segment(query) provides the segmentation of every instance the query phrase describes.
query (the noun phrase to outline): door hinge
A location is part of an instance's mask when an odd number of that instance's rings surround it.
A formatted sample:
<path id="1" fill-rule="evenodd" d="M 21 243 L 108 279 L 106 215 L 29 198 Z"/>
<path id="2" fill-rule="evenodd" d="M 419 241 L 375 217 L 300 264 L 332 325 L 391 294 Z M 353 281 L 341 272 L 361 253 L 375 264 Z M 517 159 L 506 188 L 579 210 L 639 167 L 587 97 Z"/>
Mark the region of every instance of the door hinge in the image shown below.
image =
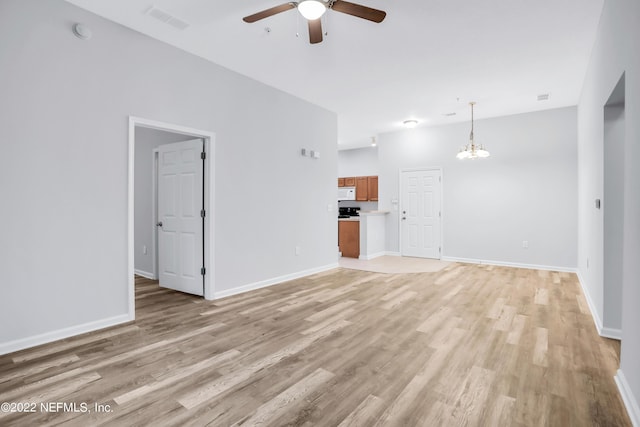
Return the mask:
<path id="1" fill-rule="evenodd" d="M 206 270 L 205 267 L 202 267 L 200 271 L 201 275 L 205 276 L 204 275 L 206 274 Z"/>
<path id="2" fill-rule="evenodd" d="M 441 211 L 439 211 L 439 217 L 441 217 Z"/>
<path id="3" fill-rule="evenodd" d="M 441 253 L 441 247 L 439 247 L 439 253 Z"/>
<path id="4" fill-rule="evenodd" d="M 439 177 L 439 182 L 443 181 L 442 180 L 442 178 L 440 175 Z"/>
<path id="5" fill-rule="evenodd" d="M 202 151 L 204 152 L 201 152 L 201 159 L 204 160 L 206 159 L 206 152 Z"/>
<path id="6" fill-rule="evenodd" d="M 206 214 L 206 212 L 203 208 L 200 213 L 202 218 L 205 218 Z"/>

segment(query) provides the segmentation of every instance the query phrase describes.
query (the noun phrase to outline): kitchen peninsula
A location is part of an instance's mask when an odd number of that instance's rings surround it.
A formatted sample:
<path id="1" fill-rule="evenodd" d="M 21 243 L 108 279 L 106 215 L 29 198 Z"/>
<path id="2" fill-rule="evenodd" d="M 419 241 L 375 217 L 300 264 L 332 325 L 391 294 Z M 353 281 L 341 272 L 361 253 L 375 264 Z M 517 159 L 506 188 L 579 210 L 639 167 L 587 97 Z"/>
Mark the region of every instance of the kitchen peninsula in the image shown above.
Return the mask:
<path id="1" fill-rule="evenodd" d="M 385 251 L 385 239 L 386 241 L 385 229 L 386 215 L 389 211 L 360 211 L 359 216 L 351 216 L 347 218 L 338 218 L 338 241 L 341 254 L 346 257 L 358 258 L 368 260 L 384 255 Z"/>

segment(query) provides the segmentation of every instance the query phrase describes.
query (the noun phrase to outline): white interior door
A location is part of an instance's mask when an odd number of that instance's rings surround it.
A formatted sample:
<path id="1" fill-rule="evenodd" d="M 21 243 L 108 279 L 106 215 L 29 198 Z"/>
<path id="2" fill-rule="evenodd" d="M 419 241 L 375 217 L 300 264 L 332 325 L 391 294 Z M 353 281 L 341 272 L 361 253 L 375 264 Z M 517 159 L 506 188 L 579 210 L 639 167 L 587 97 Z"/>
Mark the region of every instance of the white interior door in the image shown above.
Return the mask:
<path id="1" fill-rule="evenodd" d="M 201 215 L 203 208 L 203 163 L 201 157 L 203 149 L 203 140 L 192 140 L 158 146 L 158 265 L 160 286 L 192 294 L 203 295 L 203 278 L 201 270 L 203 257 L 203 221 Z"/>
<path id="2" fill-rule="evenodd" d="M 441 174 L 440 170 L 420 170 L 418 171 L 402 171 L 401 176 L 401 208 L 400 212 L 401 254 L 407 256 L 440 259 L 441 255 Z"/>

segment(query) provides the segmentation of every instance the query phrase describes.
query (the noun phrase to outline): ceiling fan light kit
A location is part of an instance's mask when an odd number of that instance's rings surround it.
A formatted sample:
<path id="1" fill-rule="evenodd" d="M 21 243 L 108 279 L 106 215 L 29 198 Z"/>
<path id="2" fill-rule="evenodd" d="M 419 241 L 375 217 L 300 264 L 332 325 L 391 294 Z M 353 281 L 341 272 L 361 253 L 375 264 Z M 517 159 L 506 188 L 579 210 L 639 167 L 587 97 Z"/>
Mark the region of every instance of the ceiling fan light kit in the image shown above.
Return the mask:
<path id="1" fill-rule="evenodd" d="M 314 20 L 318 19 L 325 13 L 327 9 L 326 5 L 322 1 L 314 0 L 303 0 L 297 6 L 298 10 L 303 17 L 308 20 Z"/>
<path id="2" fill-rule="evenodd" d="M 471 107 L 471 122 L 470 143 L 460 149 L 460 150 L 456 156 L 459 159 L 466 159 L 485 158 L 490 156 L 490 152 L 485 149 L 483 145 L 476 145 L 474 139 L 474 130 L 473 109 L 476 102 L 470 102 L 469 104 Z"/>
<path id="3" fill-rule="evenodd" d="M 323 39 L 322 25 L 320 19 L 325 12 L 330 9 L 339 12 L 377 23 L 382 22 L 386 16 L 386 12 L 342 0 L 328 0 L 327 2 L 320 0 L 302 0 L 299 2 L 288 2 L 256 13 L 243 18 L 243 22 L 252 23 L 292 9 L 297 8 L 300 13 L 308 22 L 310 44 L 320 43 Z"/>

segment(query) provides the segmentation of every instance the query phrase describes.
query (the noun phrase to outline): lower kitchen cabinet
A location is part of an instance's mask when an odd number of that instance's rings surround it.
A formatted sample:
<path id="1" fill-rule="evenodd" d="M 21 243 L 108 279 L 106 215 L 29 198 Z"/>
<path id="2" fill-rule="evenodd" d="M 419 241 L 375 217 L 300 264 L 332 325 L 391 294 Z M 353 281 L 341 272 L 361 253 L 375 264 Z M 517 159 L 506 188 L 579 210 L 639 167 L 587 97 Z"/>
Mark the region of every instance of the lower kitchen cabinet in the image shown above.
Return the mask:
<path id="1" fill-rule="evenodd" d="M 338 221 L 338 240 L 340 252 L 341 252 L 343 257 L 359 258 L 360 252 L 360 225 L 359 221 Z"/>

